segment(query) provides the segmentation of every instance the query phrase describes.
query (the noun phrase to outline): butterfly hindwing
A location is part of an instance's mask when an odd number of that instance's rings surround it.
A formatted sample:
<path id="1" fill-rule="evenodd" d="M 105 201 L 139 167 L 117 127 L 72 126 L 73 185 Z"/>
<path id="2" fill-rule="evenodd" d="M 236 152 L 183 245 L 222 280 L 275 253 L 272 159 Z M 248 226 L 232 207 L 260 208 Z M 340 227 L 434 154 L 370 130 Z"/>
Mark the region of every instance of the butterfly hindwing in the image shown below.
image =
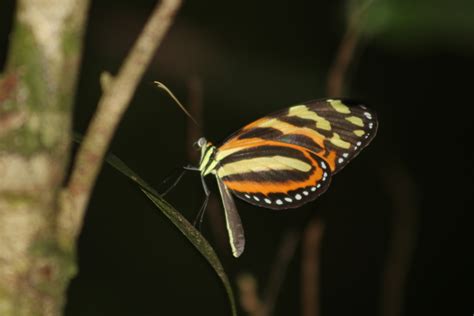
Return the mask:
<path id="1" fill-rule="evenodd" d="M 235 133 L 225 141 L 219 150 L 230 150 L 247 146 L 258 146 L 269 140 L 283 143 L 297 145 L 315 154 L 328 163 L 333 174 L 339 171 L 366 146 L 370 143 L 376 133 L 377 127 L 377 120 L 375 114 L 364 106 L 357 102 L 343 99 L 328 99 L 305 102 L 271 114 L 248 125 Z"/>
<path id="2" fill-rule="evenodd" d="M 229 151 L 221 150 L 217 153 L 216 158 L 219 162 L 219 166 L 216 171 L 217 177 L 221 179 L 227 188 L 238 197 L 254 205 L 272 209 L 285 209 L 298 207 L 314 199 L 325 191 L 330 183 L 331 173 L 329 166 L 325 161 L 313 153 L 300 146 L 269 140 L 254 146 L 250 145 L 237 150 L 233 149 Z"/>

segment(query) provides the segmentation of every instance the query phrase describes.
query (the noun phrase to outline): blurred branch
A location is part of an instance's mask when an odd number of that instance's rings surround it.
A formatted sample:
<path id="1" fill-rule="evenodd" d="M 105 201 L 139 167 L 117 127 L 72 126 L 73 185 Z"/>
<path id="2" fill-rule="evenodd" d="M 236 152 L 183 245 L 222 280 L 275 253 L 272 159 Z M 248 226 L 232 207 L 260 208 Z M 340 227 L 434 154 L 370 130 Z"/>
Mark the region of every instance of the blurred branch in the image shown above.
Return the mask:
<path id="1" fill-rule="evenodd" d="M 281 287 L 289 264 L 294 255 L 300 239 L 300 234 L 293 230 L 289 230 L 284 236 L 282 240 L 269 276 L 269 280 L 264 293 L 263 299 L 261 299 L 258 293 L 258 287 L 255 278 L 250 274 L 243 274 L 237 277 L 237 284 L 240 291 L 239 294 L 240 301 L 242 308 L 248 315 L 255 316 L 265 316 L 272 315 L 274 310 Z"/>
<path id="2" fill-rule="evenodd" d="M 389 243 L 383 282 L 381 309 L 381 315 L 388 316 L 398 316 L 402 315 L 404 304 L 404 290 L 408 272 L 412 259 L 416 238 L 416 230 L 418 213 L 418 198 L 415 185 L 413 180 L 404 168 L 398 164 L 392 164 L 385 168 L 382 175 L 387 191 L 392 199 L 392 203 L 394 207 L 393 213 L 390 243 Z"/>
<path id="3" fill-rule="evenodd" d="M 324 229 L 324 225 L 320 219 L 314 219 L 308 226 L 305 231 L 303 244 L 302 295 L 303 315 L 319 315 L 320 310 L 319 297 L 319 266 L 320 258 L 319 253 L 320 247 L 320 243 Z M 364 14 L 372 2 L 372 0 L 366 0 L 364 4 L 356 8 L 352 9 L 349 15 L 346 31 L 342 39 L 335 58 L 333 65 L 330 69 L 327 80 L 327 92 L 328 96 L 340 96 L 343 92 L 343 87 L 346 77 L 347 70 L 353 60 L 354 53 L 358 42 Z"/>
<path id="4" fill-rule="evenodd" d="M 277 301 L 278 295 L 280 292 L 288 266 L 295 253 L 301 237 L 301 234 L 293 230 L 288 230 L 285 234 L 280 244 L 278 252 L 272 268 L 270 274 L 268 283 L 264 293 L 264 307 L 265 315 L 272 315 Z"/>
<path id="5" fill-rule="evenodd" d="M 364 4 L 357 8 L 351 10 L 348 20 L 347 27 L 338 49 L 334 62 L 329 72 L 327 82 L 327 94 L 331 97 L 343 95 L 343 87 L 347 71 L 353 59 L 354 53 L 359 40 L 360 33 L 364 19 L 364 15 L 374 0 L 367 0 Z"/>
<path id="6" fill-rule="evenodd" d="M 64 242 L 69 243 L 74 241 L 81 227 L 84 215 L 93 187 L 103 162 L 104 156 L 119 122 L 122 117 L 145 70 L 166 33 L 170 27 L 176 13 L 181 4 L 181 0 L 162 0 L 155 8 L 143 30 L 120 69 L 116 78 L 110 79 L 98 104 L 97 111 L 92 120 L 77 154 L 71 177 L 64 195 L 62 218 L 60 226 L 64 235 Z"/>
<path id="7" fill-rule="evenodd" d="M 255 316 L 267 316 L 272 315 L 287 271 L 292 257 L 294 257 L 301 235 L 297 232 L 293 230 L 288 230 L 285 234 L 282 239 L 273 264 L 272 269 L 268 278 L 268 283 L 264 291 L 263 300 L 258 294 L 258 287 L 255 278 L 250 274 L 242 274 L 237 279 L 237 285 L 240 291 L 239 293 L 240 303 L 243 309 L 248 315 Z"/>
<path id="8" fill-rule="evenodd" d="M 303 253 L 302 258 L 301 280 L 302 284 L 302 316 L 315 316 L 320 315 L 319 292 L 319 287 L 320 281 L 319 277 L 320 265 L 320 246 L 324 230 L 324 224 L 318 219 L 313 219 L 309 224 L 304 233 L 304 236 L 302 248 Z"/>
<path id="9" fill-rule="evenodd" d="M 258 294 L 258 287 L 257 283 L 255 279 L 252 275 L 248 274 L 242 274 L 237 277 L 237 286 L 239 290 L 240 305 L 245 312 L 250 316 L 267 316 L 264 305 Z"/>
<path id="10" fill-rule="evenodd" d="M 302 256 L 302 307 L 303 315 L 312 316 L 320 314 L 319 293 L 319 286 L 320 282 L 319 278 L 320 264 L 320 244 L 322 239 L 324 228 L 324 223 L 319 219 L 315 218 L 307 227 L 303 235 Z M 343 92 L 343 87 L 346 76 L 347 70 L 353 59 L 354 52 L 358 42 L 363 18 L 363 15 L 372 2 L 372 0 L 366 0 L 363 5 L 352 10 L 349 16 L 346 31 L 342 39 L 334 61 L 333 65 L 330 69 L 327 80 L 327 92 L 328 96 L 340 96 Z"/>

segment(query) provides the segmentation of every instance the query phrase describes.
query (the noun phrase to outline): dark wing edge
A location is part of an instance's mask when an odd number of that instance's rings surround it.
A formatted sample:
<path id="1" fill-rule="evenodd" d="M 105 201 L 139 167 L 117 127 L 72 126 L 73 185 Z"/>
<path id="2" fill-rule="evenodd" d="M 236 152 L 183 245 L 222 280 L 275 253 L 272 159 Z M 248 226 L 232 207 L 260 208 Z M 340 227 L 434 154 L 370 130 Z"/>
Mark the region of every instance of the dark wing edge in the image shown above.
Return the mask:
<path id="1" fill-rule="evenodd" d="M 325 151 L 333 151 L 337 154 L 334 161 L 335 167 L 333 174 L 337 173 L 341 170 L 352 160 L 359 155 L 362 150 L 369 145 L 376 135 L 378 130 L 378 121 L 377 114 L 363 103 L 355 99 L 347 98 L 330 98 L 323 100 L 317 100 L 305 102 L 308 108 L 314 111 L 331 122 L 332 127 L 331 132 L 336 133 L 344 141 L 349 143 L 351 147 L 344 149 L 336 146 L 329 141 L 326 141 L 327 146 Z"/>

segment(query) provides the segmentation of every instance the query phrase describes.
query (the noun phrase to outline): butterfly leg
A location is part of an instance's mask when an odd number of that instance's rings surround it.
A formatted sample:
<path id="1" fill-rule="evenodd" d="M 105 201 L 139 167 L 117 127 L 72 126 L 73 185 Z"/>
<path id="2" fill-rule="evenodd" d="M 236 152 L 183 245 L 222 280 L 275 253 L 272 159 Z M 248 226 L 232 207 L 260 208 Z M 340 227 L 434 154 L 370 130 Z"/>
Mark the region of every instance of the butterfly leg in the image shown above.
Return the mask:
<path id="1" fill-rule="evenodd" d="M 161 182 L 160 186 L 164 185 L 166 183 L 177 174 L 177 171 L 181 171 L 180 172 L 171 185 L 162 193 L 161 192 L 161 196 L 164 196 L 170 192 L 179 182 L 186 172 L 187 171 L 199 171 L 199 169 L 195 167 L 191 166 L 188 165 L 181 168 L 176 168 Z"/>
<path id="2" fill-rule="evenodd" d="M 189 166 L 184 166 L 183 169 L 190 171 L 200 171 L 200 169 L 199 168 L 194 166 L 188 165 Z"/>
<path id="3" fill-rule="evenodd" d="M 210 191 L 208 188 L 203 176 L 201 176 L 201 180 L 203 187 L 203 189 L 205 194 L 205 198 L 201 207 L 199 211 L 196 216 L 195 221 L 194 219 L 193 225 L 198 227 L 200 231 L 203 220 L 203 219 L 208 202 L 209 201 Z"/>

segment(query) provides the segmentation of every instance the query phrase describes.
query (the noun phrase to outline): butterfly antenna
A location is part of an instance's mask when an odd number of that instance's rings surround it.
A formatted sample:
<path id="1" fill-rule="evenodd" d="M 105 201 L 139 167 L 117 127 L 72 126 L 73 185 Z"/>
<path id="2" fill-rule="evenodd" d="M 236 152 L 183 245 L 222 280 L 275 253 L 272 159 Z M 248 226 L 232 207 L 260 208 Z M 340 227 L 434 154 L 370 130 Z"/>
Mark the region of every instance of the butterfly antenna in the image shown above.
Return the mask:
<path id="1" fill-rule="evenodd" d="M 193 122 L 196 126 L 200 127 L 196 120 L 194 118 L 187 110 L 177 98 L 170 90 L 169 88 L 168 88 L 162 83 L 158 81 L 154 81 L 158 88 L 162 89 L 169 94 L 169 95 L 178 105 L 183 111 Z"/>

